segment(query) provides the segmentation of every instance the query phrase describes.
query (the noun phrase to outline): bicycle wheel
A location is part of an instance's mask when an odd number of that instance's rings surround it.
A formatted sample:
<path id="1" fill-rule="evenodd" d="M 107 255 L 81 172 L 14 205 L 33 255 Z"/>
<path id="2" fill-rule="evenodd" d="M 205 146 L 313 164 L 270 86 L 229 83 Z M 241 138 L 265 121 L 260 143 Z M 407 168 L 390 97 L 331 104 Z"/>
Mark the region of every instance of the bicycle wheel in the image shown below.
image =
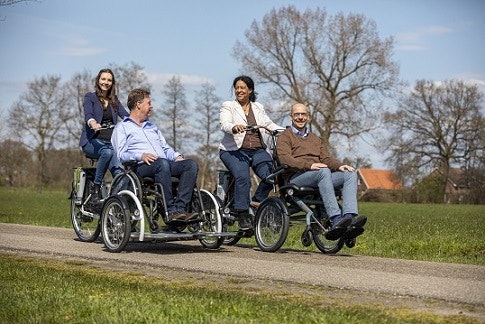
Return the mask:
<path id="1" fill-rule="evenodd" d="M 71 197 L 71 219 L 74 230 L 80 241 L 85 242 L 92 242 L 96 240 L 99 236 L 101 230 L 100 225 L 100 218 L 99 214 L 95 214 L 85 215 L 81 212 L 81 204 L 76 204 L 74 197 L 72 192 Z M 87 193 L 94 185 L 91 180 L 86 180 L 86 186 L 84 191 L 83 202 L 87 197 Z"/>
<path id="2" fill-rule="evenodd" d="M 270 197 L 262 202 L 256 213 L 255 230 L 255 235 L 256 241 L 261 250 L 265 252 L 276 252 L 284 243 L 288 234 L 290 221 L 287 209 L 283 202 L 278 197 Z"/>
<path id="3" fill-rule="evenodd" d="M 200 217 L 204 220 L 200 223 L 200 227 L 202 231 L 211 233 L 215 232 L 222 233 L 222 223 L 220 215 L 218 215 L 219 206 L 216 201 L 214 196 L 205 190 L 199 190 L 200 195 L 194 194 L 194 196 L 199 196 L 193 198 L 193 203 L 199 206 L 194 206 L 194 210 L 198 211 Z M 210 236 L 206 236 L 199 240 L 202 245 L 207 248 L 212 249 L 217 249 L 222 245 L 224 241 L 224 237 Z"/>
<path id="4" fill-rule="evenodd" d="M 315 244 L 320 251 L 325 254 L 334 254 L 340 251 L 344 244 L 344 240 L 341 238 L 337 240 L 327 240 L 325 237 L 325 232 L 318 223 L 311 223 L 311 230 Z"/>
<path id="5" fill-rule="evenodd" d="M 108 198 L 103 207 L 101 218 L 102 237 L 106 248 L 111 252 L 121 252 L 129 241 L 132 228 L 131 219 L 128 204 L 124 198 L 119 196 L 113 196 Z"/>

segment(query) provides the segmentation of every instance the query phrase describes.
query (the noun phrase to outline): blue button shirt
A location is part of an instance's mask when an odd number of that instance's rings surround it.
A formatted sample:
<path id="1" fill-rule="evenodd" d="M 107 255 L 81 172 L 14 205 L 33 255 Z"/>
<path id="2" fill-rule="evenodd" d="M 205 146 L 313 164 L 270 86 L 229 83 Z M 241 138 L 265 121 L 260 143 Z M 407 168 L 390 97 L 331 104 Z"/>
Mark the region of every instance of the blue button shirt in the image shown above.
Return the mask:
<path id="1" fill-rule="evenodd" d="M 116 152 L 118 158 L 121 162 L 136 161 L 140 162 L 143 153 L 151 153 L 156 155 L 160 158 L 166 159 L 173 162 L 181 154 L 177 152 L 168 144 L 156 125 L 147 120 L 140 127 L 134 120 L 129 117 L 125 117 L 122 121 L 117 123 L 112 135 L 111 141 Z"/>
<path id="2" fill-rule="evenodd" d="M 309 131 L 308 127 L 305 127 L 305 131 L 303 132 L 300 131 L 292 125 L 291 126 L 292 132 L 296 135 L 301 138 L 304 138 L 308 136 L 309 132 Z"/>

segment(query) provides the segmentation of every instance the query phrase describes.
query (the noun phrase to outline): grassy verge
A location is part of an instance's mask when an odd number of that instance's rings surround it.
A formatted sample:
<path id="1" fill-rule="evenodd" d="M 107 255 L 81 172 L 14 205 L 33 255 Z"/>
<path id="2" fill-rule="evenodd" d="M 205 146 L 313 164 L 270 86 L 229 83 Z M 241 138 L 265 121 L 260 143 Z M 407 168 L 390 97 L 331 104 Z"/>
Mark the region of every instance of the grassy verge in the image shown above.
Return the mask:
<path id="1" fill-rule="evenodd" d="M 344 247 L 341 253 L 407 259 L 485 265 L 485 243 L 483 236 L 485 229 L 485 205 L 435 205 L 413 204 L 359 203 L 361 213 L 368 216 L 365 233 L 358 238 L 356 246 L 351 249 Z M 72 226 L 70 222 L 70 203 L 67 192 L 53 191 L 47 190 L 40 194 L 28 189 L 15 189 L 0 187 L 0 222 L 61 227 L 68 228 Z M 314 245 L 307 248 L 302 245 L 300 239 L 303 227 L 298 225 L 292 227 L 283 248 L 318 251 Z M 244 244 L 255 245 L 254 237 L 240 241 Z"/>
<path id="2" fill-rule="evenodd" d="M 20 258 L 0 254 L 0 323 L 59 323 L 63 322 L 86 323 L 286 323 L 473 323 L 474 319 L 463 315 L 445 316 L 416 311 L 407 307 L 387 308 L 373 304 L 350 305 L 345 300 L 329 297 L 329 292 L 323 289 L 310 294 L 296 294 L 283 291 L 275 292 L 262 289 L 240 290 L 226 283 L 208 282 L 203 283 L 186 279 L 175 281 L 158 276 L 148 277 L 142 274 L 114 272 L 106 270 L 87 268 L 78 264 Z"/>

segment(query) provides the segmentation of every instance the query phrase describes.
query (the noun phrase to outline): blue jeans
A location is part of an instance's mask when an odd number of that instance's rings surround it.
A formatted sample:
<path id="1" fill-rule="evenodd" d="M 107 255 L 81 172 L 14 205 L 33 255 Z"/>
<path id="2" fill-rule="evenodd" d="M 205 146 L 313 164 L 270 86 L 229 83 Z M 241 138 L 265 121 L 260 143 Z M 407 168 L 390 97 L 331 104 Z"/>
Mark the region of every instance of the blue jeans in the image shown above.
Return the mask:
<path id="1" fill-rule="evenodd" d="M 114 177 L 123 171 L 123 167 L 118 159 L 114 150 L 111 143 L 107 141 L 95 139 L 92 139 L 82 147 L 82 150 L 88 158 L 98 159 L 96 169 L 94 183 L 100 185 L 103 183 L 104 176 L 108 169 L 109 169 L 112 176 Z"/>
<path id="2" fill-rule="evenodd" d="M 266 150 L 262 149 L 250 150 L 241 149 L 234 151 L 220 151 L 220 158 L 226 167 L 232 174 L 235 180 L 234 191 L 234 210 L 248 210 L 250 202 L 250 192 L 251 188 L 250 167 L 260 179 L 264 179 L 271 174 L 272 168 L 272 158 Z M 272 189 L 272 184 L 261 181 L 254 195 L 254 200 L 260 202 L 267 198 L 268 194 Z"/>
<path id="3" fill-rule="evenodd" d="M 322 199 L 328 216 L 331 217 L 339 215 L 352 214 L 358 214 L 357 199 L 357 172 L 342 171 L 332 172 L 327 168 L 323 168 L 318 170 L 313 170 L 297 173 L 290 178 L 290 182 L 298 186 L 314 187 L 318 187 Z M 342 212 L 340 209 L 335 194 L 335 189 L 342 189 Z"/>
<path id="4" fill-rule="evenodd" d="M 155 182 L 161 184 L 164 192 L 164 196 L 167 206 L 167 212 L 169 213 L 179 212 L 184 213 L 186 212 L 186 208 L 191 201 L 193 192 L 196 182 L 198 170 L 198 166 L 196 162 L 190 159 L 174 162 L 161 158 L 159 158 L 150 165 L 145 163 L 139 164 L 136 168 L 136 172 L 142 177 L 153 177 Z M 172 177 L 175 177 L 179 179 L 179 183 L 177 189 L 177 197 L 173 198 L 172 187 Z"/>

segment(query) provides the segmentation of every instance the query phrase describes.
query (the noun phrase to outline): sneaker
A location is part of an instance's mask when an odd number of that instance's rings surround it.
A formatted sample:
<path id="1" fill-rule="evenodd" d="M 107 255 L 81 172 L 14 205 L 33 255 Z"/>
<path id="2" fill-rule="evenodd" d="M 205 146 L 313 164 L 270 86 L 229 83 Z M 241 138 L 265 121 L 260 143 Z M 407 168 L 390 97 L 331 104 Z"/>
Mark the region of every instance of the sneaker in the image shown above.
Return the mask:
<path id="1" fill-rule="evenodd" d="M 352 239 L 364 233 L 364 226 L 367 220 L 366 216 L 360 215 L 362 216 L 356 216 L 352 218 L 352 222 L 350 226 L 348 227 L 346 232 L 344 233 L 343 238 L 347 240 Z"/>
<path id="2" fill-rule="evenodd" d="M 336 217 L 332 217 L 332 225 L 329 231 L 325 234 L 325 238 L 328 240 L 336 240 L 342 237 L 346 232 L 348 228 L 351 224 L 352 222 L 352 218 L 348 216 L 334 216 Z"/>
<path id="3" fill-rule="evenodd" d="M 367 218 L 367 217 L 363 215 L 361 215 L 353 217 L 351 226 L 362 227 L 366 224 Z"/>

